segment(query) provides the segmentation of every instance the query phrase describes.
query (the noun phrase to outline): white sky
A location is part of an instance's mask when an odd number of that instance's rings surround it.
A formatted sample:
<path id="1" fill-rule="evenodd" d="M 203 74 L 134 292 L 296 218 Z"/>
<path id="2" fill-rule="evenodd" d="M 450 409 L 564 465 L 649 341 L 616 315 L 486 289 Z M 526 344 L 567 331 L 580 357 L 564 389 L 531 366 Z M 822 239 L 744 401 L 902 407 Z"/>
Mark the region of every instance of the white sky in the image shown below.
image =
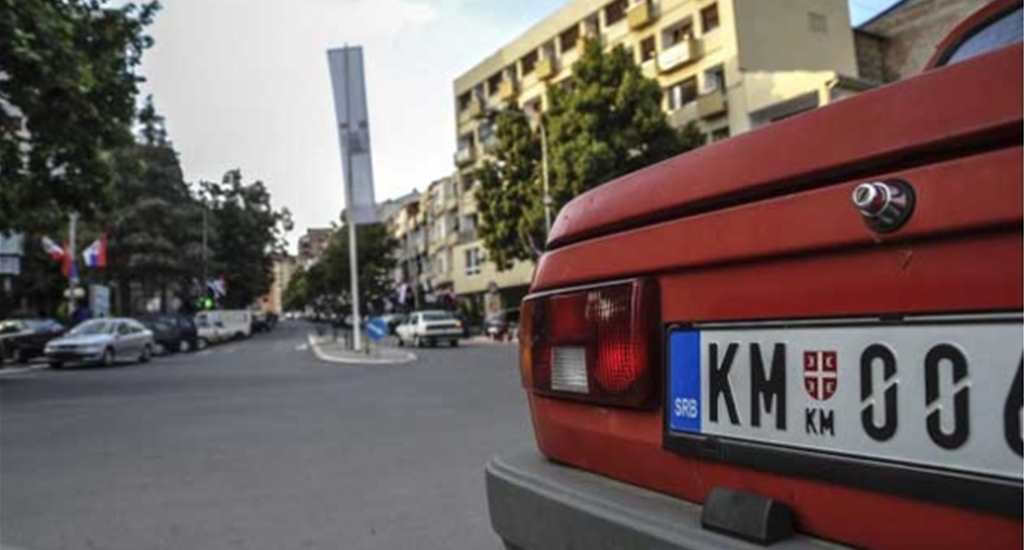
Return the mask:
<path id="1" fill-rule="evenodd" d="M 292 247 L 307 227 L 324 226 L 337 219 L 343 205 L 340 160 L 325 50 L 346 44 L 364 47 L 377 201 L 398 196 L 452 172 L 455 145 L 452 80 L 564 3 L 557 0 L 165 0 L 150 32 L 157 44 L 143 56 L 144 93 L 152 93 L 159 112 L 165 116 L 170 137 L 179 153 L 187 181 L 217 180 L 229 169 L 240 168 L 247 181 L 260 179 L 269 187 L 275 207 L 287 206 L 292 212 L 297 226 L 289 237 Z M 850 0 L 855 24 L 895 0 Z"/>

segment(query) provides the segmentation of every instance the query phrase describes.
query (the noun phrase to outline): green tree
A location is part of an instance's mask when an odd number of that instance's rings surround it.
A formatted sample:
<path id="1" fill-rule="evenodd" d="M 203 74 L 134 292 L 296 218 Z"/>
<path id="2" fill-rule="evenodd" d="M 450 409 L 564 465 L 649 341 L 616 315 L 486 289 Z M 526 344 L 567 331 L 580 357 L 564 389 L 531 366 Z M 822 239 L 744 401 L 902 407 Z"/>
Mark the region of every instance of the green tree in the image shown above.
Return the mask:
<path id="1" fill-rule="evenodd" d="M 511 109 L 498 114 L 495 121 L 496 126 L 494 160 L 487 160 L 477 174 L 479 184 L 476 197 L 480 216 L 481 236 L 492 260 L 501 269 L 508 269 L 515 260 L 525 260 L 536 256 L 535 250 L 543 241 L 531 242 L 530 219 L 526 214 L 533 203 L 542 200 L 539 186 L 541 150 L 540 143 L 535 137 L 523 112 Z"/>
<path id="2" fill-rule="evenodd" d="M 140 307 L 131 297 L 132 287 L 140 288 L 144 297 L 159 291 L 162 306 L 167 308 L 170 291 L 176 291 L 185 303 L 191 303 L 191 292 L 201 274 L 202 260 L 202 207 L 184 180 L 177 154 L 167 139 L 161 118 L 155 112 L 150 99 L 140 113 L 141 142 L 119 150 L 115 156 L 116 177 L 111 211 L 104 218 L 109 241 L 108 274 L 117 284 L 122 313 L 135 313 Z"/>
<path id="3" fill-rule="evenodd" d="M 285 252 L 284 234 L 293 228 L 289 209 L 273 210 L 270 193 L 262 182 L 243 183 L 241 171 L 236 169 L 227 172 L 220 183 L 204 182 L 200 184 L 204 206 L 208 210 L 209 240 L 212 257 L 209 272 L 210 276 L 221 275 L 225 278 L 227 294 L 220 303 L 227 308 L 247 308 L 260 296 L 268 291 L 272 282 L 272 255 Z"/>
<path id="4" fill-rule="evenodd" d="M 132 143 L 130 128 L 135 114 L 135 102 L 140 78 L 136 72 L 143 52 L 153 41 L 143 33 L 158 9 L 158 2 L 148 2 L 140 6 L 132 3 L 109 7 L 106 0 L 0 0 L 0 229 L 14 228 L 36 230 L 53 226 L 68 209 L 78 210 L 87 222 L 111 200 L 114 170 L 112 152 Z"/>
<path id="5" fill-rule="evenodd" d="M 681 130 L 672 129 L 661 107 L 662 92 L 657 81 L 644 76 L 630 53 L 620 45 L 606 52 L 599 40 L 587 40 L 581 57 L 573 66 L 573 75 L 561 85 L 548 88 L 548 108 L 542 120 L 548 137 L 549 185 L 553 213 L 574 197 L 608 181 L 701 145 L 703 140 L 694 123 Z M 481 184 L 477 195 L 481 216 L 480 232 L 491 257 L 501 270 L 510 267 L 512 260 L 535 258 L 546 241 L 538 132 L 530 132 L 522 112 L 511 110 L 497 116 L 495 160 L 483 166 L 476 175 Z"/>
<path id="6" fill-rule="evenodd" d="M 336 229 L 321 260 L 299 276 L 295 276 L 289 286 L 288 298 L 294 299 L 290 306 L 299 309 L 309 306 L 321 314 L 345 314 L 351 306 L 351 282 L 347 227 L 343 225 Z M 393 292 L 392 272 L 397 264 L 392 251 L 398 246 L 398 242 L 390 236 L 384 223 L 357 226 L 357 259 L 359 270 L 359 288 L 363 312 L 380 311 Z"/>

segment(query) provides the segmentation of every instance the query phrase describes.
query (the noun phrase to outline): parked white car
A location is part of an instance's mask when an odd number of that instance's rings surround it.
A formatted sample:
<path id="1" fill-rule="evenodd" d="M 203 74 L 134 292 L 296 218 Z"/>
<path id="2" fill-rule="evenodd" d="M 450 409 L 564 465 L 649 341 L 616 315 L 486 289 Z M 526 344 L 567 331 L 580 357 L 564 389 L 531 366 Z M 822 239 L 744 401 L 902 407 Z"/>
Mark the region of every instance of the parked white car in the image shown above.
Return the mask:
<path id="1" fill-rule="evenodd" d="M 202 312 L 195 315 L 195 323 L 197 331 L 198 346 L 201 348 L 226 341 L 231 337 L 223 323 L 218 319 L 208 314 L 208 312 Z"/>
<path id="2" fill-rule="evenodd" d="M 399 345 L 411 344 L 418 348 L 425 344 L 432 346 L 441 341 L 447 341 L 453 347 L 457 346 L 463 333 L 462 323 L 449 312 L 442 310 L 413 311 L 395 330 Z"/>
<path id="3" fill-rule="evenodd" d="M 233 339 L 240 339 L 249 337 L 252 332 L 252 313 L 247 310 L 210 310 L 196 313 L 195 320 L 199 338 L 208 344 L 217 343 Z"/>

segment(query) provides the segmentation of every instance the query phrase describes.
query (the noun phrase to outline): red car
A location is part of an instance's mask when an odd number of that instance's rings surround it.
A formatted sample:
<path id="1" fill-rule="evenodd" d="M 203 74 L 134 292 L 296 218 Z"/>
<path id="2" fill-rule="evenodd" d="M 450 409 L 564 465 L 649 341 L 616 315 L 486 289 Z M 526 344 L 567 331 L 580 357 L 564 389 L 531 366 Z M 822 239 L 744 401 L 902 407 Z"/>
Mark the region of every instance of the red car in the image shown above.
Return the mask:
<path id="1" fill-rule="evenodd" d="M 866 548 L 1022 548 L 1022 262 L 1022 80 L 1021 1 L 998 0 L 981 9 L 950 33 L 923 74 L 656 164 L 581 195 L 561 210 L 521 311 L 520 362 L 539 454 L 533 447 L 497 456 L 485 469 L 492 527 L 510 548 L 736 548 L 755 542 L 787 548 L 844 545 Z"/>

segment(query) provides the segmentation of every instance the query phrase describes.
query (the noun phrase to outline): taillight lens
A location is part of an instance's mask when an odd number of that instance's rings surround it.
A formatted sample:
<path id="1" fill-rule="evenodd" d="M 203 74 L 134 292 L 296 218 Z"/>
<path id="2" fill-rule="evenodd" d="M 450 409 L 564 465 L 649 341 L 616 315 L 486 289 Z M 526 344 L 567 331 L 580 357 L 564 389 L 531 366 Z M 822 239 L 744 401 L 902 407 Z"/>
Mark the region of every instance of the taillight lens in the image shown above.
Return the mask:
<path id="1" fill-rule="evenodd" d="M 524 302 L 521 310 L 520 358 L 524 386 L 544 394 L 603 404 L 633 407 L 648 407 L 657 405 L 658 356 L 658 329 L 660 318 L 655 283 L 648 278 L 630 282 L 532 298 Z"/>

